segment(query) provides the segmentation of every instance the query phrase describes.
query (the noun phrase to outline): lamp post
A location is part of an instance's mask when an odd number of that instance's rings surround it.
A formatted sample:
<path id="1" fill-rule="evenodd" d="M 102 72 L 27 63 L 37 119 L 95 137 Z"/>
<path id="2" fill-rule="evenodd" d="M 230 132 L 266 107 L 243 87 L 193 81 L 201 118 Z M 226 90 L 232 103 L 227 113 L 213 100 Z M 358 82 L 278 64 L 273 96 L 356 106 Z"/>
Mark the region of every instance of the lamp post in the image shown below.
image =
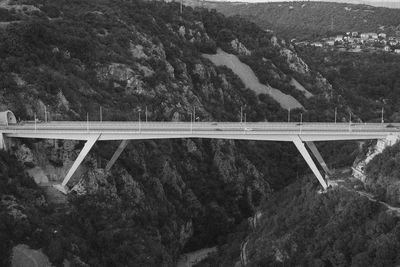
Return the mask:
<path id="1" fill-rule="evenodd" d="M 337 122 L 337 109 L 335 106 L 335 111 L 334 115 L 335 125 Z"/>
<path id="2" fill-rule="evenodd" d="M 301 112 L 300 117 L 300 133 L 302 133 L 302 126 L 303 116 Z"/>
<path id="3" fill-rule="evenodd" d="M 141 111 L 139 108 L 139 133 L 141 133 Z"/>
<path id="4" fill-rule="evenodd" d="M 241 105 L 240 116 L 240 123 L 243 123 L 243 108 Z"/>
<path id="5" fill-rule="evenodd" d="M 351 130 L 351 111 L 349 111 L 349 133 Z"/>
<path id="6" fill-rule="evenodd" d="M 381 117 L 381 122 L 383 125 L 384 121 L 384 109 L 382 106 Z"/>
<path id="7" fill-rule="evenodd" d="M 45 121 L 47 124 L 47 106 L 46 105 L 44 106 L 45 110 Z"/>
<path id="8" fill-rule="evenodd" d="M 190 130 L 192 134 L 193 131 L 193 116 L 192 112 L 189 112 L 190 116 L 191 123 L 190 126 Z"/>

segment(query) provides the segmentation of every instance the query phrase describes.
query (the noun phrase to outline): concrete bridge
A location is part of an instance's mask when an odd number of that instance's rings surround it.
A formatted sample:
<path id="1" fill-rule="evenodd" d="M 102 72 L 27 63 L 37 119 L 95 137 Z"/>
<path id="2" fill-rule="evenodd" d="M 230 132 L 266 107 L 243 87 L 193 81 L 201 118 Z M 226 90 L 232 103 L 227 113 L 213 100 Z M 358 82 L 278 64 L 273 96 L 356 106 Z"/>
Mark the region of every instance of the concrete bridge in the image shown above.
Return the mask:
<path id="1" fill-rule="evenodd" d="M 129 140 L 187 138 L 202 138 L 273 141 L 293 142 L 324 189 L 328 188 L 325 177 L 329 175 L 330 171 L 313 142 L 320 141 L 383 139 L 390 135 L 400 135 L 400 124 L 368 123 L 290 123 L 268 122 L 247 123 L 231 122 L 122 122 L 109 121 L 99 122 L 62 121 L 45 123 L 31 122 L 17 124 L 13 123 L 0 123 L 0 149 L 7 149 L 5 140 L 9 138 L 69 139 L 74 140 L 85 140 L 86 142 L 83 148 L 61 184 L 54 186 L 60 191 L 67 193 L 67 184 L 94 144 L 98 141 L 121 140 L 121 143 L 106 166 L 106 171 L 110 169 L 128 144 Z M 323 170 L 322 174 L 308 151 L 310 151 Z"/>

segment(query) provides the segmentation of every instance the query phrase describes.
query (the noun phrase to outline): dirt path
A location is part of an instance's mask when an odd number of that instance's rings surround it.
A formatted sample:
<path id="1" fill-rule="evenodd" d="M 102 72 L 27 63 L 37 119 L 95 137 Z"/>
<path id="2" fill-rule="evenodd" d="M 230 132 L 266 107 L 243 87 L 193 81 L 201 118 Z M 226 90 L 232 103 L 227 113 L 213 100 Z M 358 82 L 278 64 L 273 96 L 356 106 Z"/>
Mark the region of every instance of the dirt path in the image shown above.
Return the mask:
<path id="1" fill-rule="evenodd" d="M 283 93 L 279 90 L 269 86 L 260 83 L 257 77 L 251 68 L 247 65 L 241 62 L 238 57 L 232 54 L 229 54 L 218 48 L 217 53 L 213 55 L 207 54 L 203 54 L 203 57 L 207 58 L 217 66 L 225 66 L 232 70 L 242 81 L 246 87 L 252 90 L 258 94 L 267 94 L 277 101 L 281 106 L 282 108 L 287 109 L 303 108 L 302 104 L 293 97 L 289 95 Z"/>

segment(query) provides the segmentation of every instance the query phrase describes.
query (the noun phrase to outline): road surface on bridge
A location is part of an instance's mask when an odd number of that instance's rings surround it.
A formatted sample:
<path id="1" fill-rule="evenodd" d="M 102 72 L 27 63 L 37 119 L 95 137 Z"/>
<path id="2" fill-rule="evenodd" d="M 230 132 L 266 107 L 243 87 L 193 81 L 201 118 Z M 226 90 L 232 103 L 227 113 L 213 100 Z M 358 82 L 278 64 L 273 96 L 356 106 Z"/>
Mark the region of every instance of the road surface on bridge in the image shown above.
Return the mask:
<path id="1" fill-rule="evenodd" d="M 54 139 L 86 140 L 85 144 L 71 168 L 60 185 L 54 186 L 63 193 L 69 192 L 66 187 L 68 182 L 95 143 L 103 140 L 123 140 L 106 166 L 106 171 L 110 169 L 127 145 L 130 140 L 186 138 L 204 138 L 248 140 L 280 141 L 293 142 L 325 190 L 328 186 L 323 175 L 318 168 L 305 145 L 307 145 L 309 149 L 326 174 L 330 173 L 328 168 L 313 141 L 353 140 L 380 139 L 400 134 L 400 124 L 368 123 L 361 124 L 343 123 L 290 123 L 268 122 L 249 122 L 245 123 L 231 122 L 143 122 L 139 121 L 133 122 L 96 122 L 92 121 L 80 122 L 65 121 L 61 122 L 35 123 L 29 122 L 0 126 L 0 148 L 6 149 L 5 138 L 31 138 Z"/>
<path id="2" fill-rule="evenodd" d="M 100 134 L 99 140 L 144 139 L 179 138 L 211 138 L 232 139 L 286 141 L 290 141 L 293 135 L 301 136 L 302 140 L 307 141 L 352 140 L 384 138 L 389 134 L 400 134 L 400 124 L 364 123 L 292 123 L 270 122 L 249 122 L 245 123 L 231 122 L 140 122 L 113 122 L 109 121 L 99 122 L 92 121 L 86 122 L 76 121 L 60 122 L 38 123 L 23 123 L 15 125 L 1 126 L 0 131 L 9 137 L 34 138 L 58 138 L 69 139 L 86 140 L 88 135 Z"/>

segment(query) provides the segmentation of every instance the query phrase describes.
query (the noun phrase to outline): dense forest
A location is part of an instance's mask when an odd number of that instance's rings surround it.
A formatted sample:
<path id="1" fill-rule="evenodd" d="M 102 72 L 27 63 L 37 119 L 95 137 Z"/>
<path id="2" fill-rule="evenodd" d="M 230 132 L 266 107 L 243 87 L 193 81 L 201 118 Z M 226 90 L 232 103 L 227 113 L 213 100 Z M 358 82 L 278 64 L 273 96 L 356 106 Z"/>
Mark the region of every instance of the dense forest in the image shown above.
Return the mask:
<path id="1" fill-rule="evenodd" d="M 335 3 L 312 1 L 295 1 L 291 2 L 267 3 L 245 4 L 235 4 L 224 2 L 207 2 L 208 8 L 214 8 L 228 16 L 233 16 L 238 15 L 255 23 L 265 30 L 273 30 L 277 34 L 288 39 L 297 38 L 298 40 L 320 38 L 340 32 L 354 31 L 363 32 L 374 32 L 378 31 L 379 27 L 384 26 L 386 31 L 390 33 L 394 33 L 400 29 L 400 10 L 364 5 L 358 5 L 343 3 Z"/>
<path id="2" fill-rule="evenodd" d="M 323 194 L 316 194 L 315 182 L 308 178 L 297 181 L 280 192 L 272 195 L 270 199 L 262 205 L 261 211 L 262 215 L 255 229 L 250 231 L 247 247 L 247 255 L 249 266 L 387 266 L 394 266 L 400 262 L 398 251 L 400 247 L 400 222 L 398 217 L 392 214 L 377 202 L 372 202 L 365 197 L 360 197 L 357 193 L 341 188 L 336 189 Z"/>
<path id="3" fill-rule="evenodd" d="M 337 98 L 342 98 L 351 109 L 352 112 L 361 118 L 363 122 L 374 121 L 380 123 L 381 119 L 382 107 L 384 110 L 384 120 L 387 122 L 399 122 L 400 86 L 400 56 L 380 53 L 357 53 L 333 51 L 308 47 L 299 47 L 295 49 L 311 67 L 320 71 L 336 89 Z"/>
<path id="4" fill-rule="evenodd" d="M 61 266 L 65 260 L 75 266 L 173 266 L 181 253 L 215 245 L 220 247 L 217 263 L 229 266 L 238 261 L 241 243 L 248 232 L 247 219 L 262 206 L 262 229 L 272 229 L 275 237 L 293 227 L 298 232 L 296 250 L 291 251 L 285 262 L 292 264 L 297 261 L 305 265 L 314 261 L 321 266 L 318 256 L 325 262 L 333 262 L 332 257 L 347 263 L 358 260 L 364 252 L 369 255 L 365 263 L 379 262 L 387 244 L 395 248 L 397 220 L 382 216 L 381 223 L 387 227 L 376 232 L 388 234 L 381 243 L 371 244 L 370 239 L 376 236 L 370 224 L 355 237 L 369 245 L 360 245 L 350 254 L 346 250 L 350 245 L 347 239 L 342 243 L 335 241 L 345 239 L 340 230 L 359 223 L 378 218 L 380 207 L 346 193 L 317 194 L 316 179 L 302 178 L 308 168 L 292 144 L 279 143 L 195 139 L 187 140 L 131 141 L 110 174 L 103 172 L 101 163 L 111 158 L 118 144 L 107 142 L 96 145 L 83 166 L 82 176 L 72 179 L 73 184 L 80 183 L 86 190 L 84 195 L 69 193 L 67 204 L 57 205 L 50 202 L 45 190 L 24 173 L 34 167 L 65 172 L 70 154 L 75 156 L 82 147 L 82 143 L 27 140 L 13 141 L 8 154 L 0 153 L 0 192 L 2 197 L 0 205 L 0 265 L 8 266 L 13 246 L 24 243 L 35 249 L 42 249 L 54 265 Z M 228 68 L 217 67 L 202 57 L 202 53 L 213 54 L 218 47 L 236 55 L 253 69 L 260 81 L 295 97 L 305 106 L 305 110 L 292 110 L 292 120 L 318 121 L 333 120 L 336 106 L 339 120 L 347 120 L 348 107 L 355 103 L 344 93 L 342 99 L 317 72 L 321 66 L 311 61 L 311 71 L 300 72 L 290 66 L 292 62 L 282 54 L 291 50 L 282 41 L 278 40 L 254 24 L 238 17 L 227 18 L 214 10 L 184 7 L 182 14 L 178 3 L 109 0 L 75 1 L 14 0 L 0 8 L 0 108 L 13 110 L 23 120 L 33 119 L 35 114 L 43 119 L 45 109 L 50 112 L 50 120 L 84 120 L 88 113 L 90 120 L 99 120 L 99 107 L 103 109 L 103 120 L 136 120 L 144 109 L 148 110 L 149 120 L 166 121 L 188 121 L 194 108 L 201 121 L 239 121 L 242 106 L 249 121 L 282 121 L 287 119 L 287 112 L 267 94 L 258 95 L 246 88 L 241 80 Z M 359 147 L 353 141 L 318 146 L 331 167 L 350 166 Z M 253 251 L 251 260 L 255 265 L 272 264 L 271 245 L 262 243 L 268 253 Z M 289 84 L 294 77 L 315 95 L 307 99 Z M 241 54 L 232 45 L 232 41 L 241 42 L 250 52 L 249 56 Z M 313 255 L 305 254 L 315 240 L 321 240 Z M 351 205 L 361 205 L 359 222 L 355 219 L 357 210 Z M 311 226 L 319 230 L 318 238 L 311 235 Z M 342 228 L 329 228 L 328 219 Z M 397 260 L 390 254 L 387 258 L 391 263 Z M 351 215 L 347 223 L 343 210 Z M 308 245 L 299 242 L 302 238 L 309 241 Z M 330 78 L 336 87 L 339 81 Z"/>
<path id="5" fill-rule="evenodd" d="M 50 120 L 84 120 L 89 113 L 89 120 L 99 120 L 99 108 L 102 107 L 104 120 L 138 120 L 139 113 L 147 108 L 149 120 L 168 121 L 190 121 L 190 112 L 195 108 L 200 121 L 239 121 L 242 106 L 249 121 L 285 120 L 288 114 L 267 94 L 258 95 L 246 88 L 229 68 L 216 67 L 202 57 L 202 53 L 212 53 L 219 47 L 238 55 L 229 43 L 237 39 L 255 54 L 242 59 L 255 68 L 263 65 L 255 60 L 264 57 L 270 60 L 283 74 L 295 76 L 316 94 L 315 99 L 300 99 L 307 108 L 303 119 L 315 120 L 333 116 L 333 108 L 328 112 L 321 112 L 321 107 L 330 102 L 323 87 L 317 88 L 318 81 L 312 72 L 303 74 L 296 73 L 287 66 L 288 62 L 278 51 L 283 48 L 271 45 L 272 34 L 266 33 L 254 24 L 239 18 L 225 18 L 222 14 L 204 9 L 184 8 L 181 15 L 178 3 L 106 0 L 78 1 L 15 0 L 3 5 L 0 14 L 0 108 L 12 110 L 20 120 L 32 120 L 36 114 L 43 121 L 46 109 Z M 56 182 L 82 147 L 82 143 L 62 141 L 14 140 L 10 146 L 9 155 L 2 154 L 1 177 L 2 202 L 0 206 L 1 266 L 10 263 L 12 246 L 23 243 L 34 249 L 42 249 L 54 265 L 59 266 L 65 261 L 77 266 L 173 266 L 180 253 L 227 242 L 230 235 L 256 208 L 271 192 L 284 188 L 308 169 L 292 144 L 206 140 L 189 140 L 135 141 L 129 144 L 111 173 L 104 173 L 101 167 L 112 156 L 117 144 L 109 142 L 97 144 L 82 167 L 82 176 L 72 178 L 70 188 L 79 183 L 86 191 L 82 196 L 71 192 L 67 203 L 55 205 L 51 202 L 46 190 L 37 186 L 22 170 L 43 169 Z M 334 149 L 342 156 L 331 160 L 338 164 L 351 164 L 356 146 L 343 143 L 336 146 L 325 146 L 326 151 Z M 274 85 L 288 93 L 296 93 L 288 84 L 288 77 L 272 81 Z M 293 120 L 299 120 L 302 110 L 292 111 Z M 261 78 L 266 74 L 256 71 Z"/>

